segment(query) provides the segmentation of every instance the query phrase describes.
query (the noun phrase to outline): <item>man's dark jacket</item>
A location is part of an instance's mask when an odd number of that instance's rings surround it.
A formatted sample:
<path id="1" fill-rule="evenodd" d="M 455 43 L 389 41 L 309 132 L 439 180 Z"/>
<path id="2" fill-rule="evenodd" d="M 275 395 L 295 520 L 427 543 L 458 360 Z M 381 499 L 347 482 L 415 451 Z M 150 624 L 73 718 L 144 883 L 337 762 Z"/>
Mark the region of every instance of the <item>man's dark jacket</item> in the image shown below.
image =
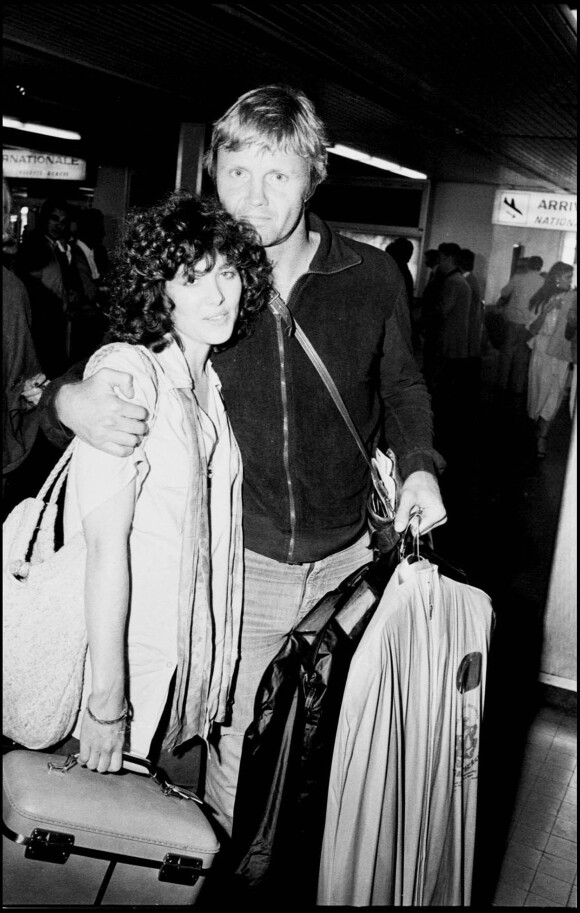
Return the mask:
<path id="1" fill-rule="evenodd" d="M 302 348 L 272 313 L 264 311 L 252 336 L 213 358 L 244 464 L 244 518 L 245 546 L 257 552 L 287 563 L 313 562 L 348 546 L 359 537 L 365 526 L 365 504 L 369 481 L 367 466 L 333 401 Z M 416 470 L 434 471 L 441 458 L 432 450 L 432 418 L 428 392 L 411 351 L 409 313 L 401 273 L 391 257 L 377 248 L 341 236 L 312 214 L 309 228 L 321 235 L 320 245 L 307 272 L 295 284 L 286 303 L 329 370 L 369 451 L 383 426 L 386 442 L 396 453 L 402 478 Z"/>

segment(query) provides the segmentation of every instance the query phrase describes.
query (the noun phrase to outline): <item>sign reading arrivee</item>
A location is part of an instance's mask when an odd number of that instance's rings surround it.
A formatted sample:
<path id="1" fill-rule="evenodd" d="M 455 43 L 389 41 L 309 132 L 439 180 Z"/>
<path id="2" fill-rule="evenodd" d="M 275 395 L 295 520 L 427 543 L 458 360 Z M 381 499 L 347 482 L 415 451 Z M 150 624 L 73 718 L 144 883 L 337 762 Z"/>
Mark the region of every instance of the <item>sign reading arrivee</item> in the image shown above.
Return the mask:
<path id="1" fill-rule="evenodd" d="M 577 231 L 577 195 L 506 190 L 496 190 L 494 210 L 492 220 L 493 224 L 549 229 L 563 231 Z"/>
<path id="2" fill-rule="evenodd" d="M 46 153 L 20 148 L 3 148 L 3 175 L 8 178 L 69 180 L 81 181 L 86 179 L 86 161 L 75 157 L 52 153 Z"/>

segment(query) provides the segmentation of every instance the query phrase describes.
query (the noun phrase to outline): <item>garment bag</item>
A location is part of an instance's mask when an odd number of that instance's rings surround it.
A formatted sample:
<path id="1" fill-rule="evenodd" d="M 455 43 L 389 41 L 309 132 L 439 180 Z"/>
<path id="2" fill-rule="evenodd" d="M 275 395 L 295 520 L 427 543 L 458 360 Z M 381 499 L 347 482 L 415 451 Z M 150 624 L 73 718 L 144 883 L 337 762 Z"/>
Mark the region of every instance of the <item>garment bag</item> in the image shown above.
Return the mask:
<path id="1" fill-rule="evenodd" d="M 446 576 L 443 568 L 423 556 L 403 559 L 391 579 L 351 661 L 339 718 L 330 777 L 317 900 L 320 905 L 383 906 L 469 905 L 471 889 L 481 728 L 488 653 L 493 617 L 490 599 L 483 591 Z"/>

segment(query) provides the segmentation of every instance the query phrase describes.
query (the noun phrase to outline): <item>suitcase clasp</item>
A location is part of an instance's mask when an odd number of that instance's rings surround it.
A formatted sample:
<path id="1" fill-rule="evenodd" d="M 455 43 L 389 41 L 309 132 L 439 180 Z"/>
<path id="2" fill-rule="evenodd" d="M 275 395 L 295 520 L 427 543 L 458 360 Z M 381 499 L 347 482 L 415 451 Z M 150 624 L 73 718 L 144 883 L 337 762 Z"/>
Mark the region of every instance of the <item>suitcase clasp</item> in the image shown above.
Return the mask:
<path id="1" fill-rule="evenodd" d="M 184 856 L 176 854 L 167 854 L 164 859 L 159 872 L 158 880 L 160 881 L 191 886 L 195 885 L 200 875 L 203 874 L 202 867 L 203 865 L 202 860 L 192 857 Z"/>
<path id="2" fill-rule="evenodd" d="M 71 849 L 74 845 L 74 836 L 66 833 L 51 831 L 35 828 L 31 833 L 26 846 L 25 857 L 32 859 L 60 864 L 65 864 L 70 855 Z"/>
<path id="3" fill-rule="evenodd" d="M 48 762 L 47 766 L 49 773 L 54 771 L 60 773 L 65 774 L 78 763 L 78 754 L 69 754 L 63 764 L 61 765 L 54 762 Z"/>

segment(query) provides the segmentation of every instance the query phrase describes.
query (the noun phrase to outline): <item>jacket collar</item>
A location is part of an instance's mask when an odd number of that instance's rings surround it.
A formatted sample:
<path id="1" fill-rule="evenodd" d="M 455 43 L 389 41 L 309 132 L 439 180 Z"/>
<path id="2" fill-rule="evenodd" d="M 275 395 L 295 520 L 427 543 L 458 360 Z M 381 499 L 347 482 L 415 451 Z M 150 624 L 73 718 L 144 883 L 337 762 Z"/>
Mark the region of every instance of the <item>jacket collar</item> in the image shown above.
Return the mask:
<path id="1" fill-rule="evenodd" d="M 320 234 L 320 243 L 308 270 L 309 273 L 330 274 L 339 272 L 362 263 L 362 257 L 352 249 L 338 233 L 331 230 L 327 223 L 310 211 L 307 215 L 307 220 L 309 229 Z"/>

